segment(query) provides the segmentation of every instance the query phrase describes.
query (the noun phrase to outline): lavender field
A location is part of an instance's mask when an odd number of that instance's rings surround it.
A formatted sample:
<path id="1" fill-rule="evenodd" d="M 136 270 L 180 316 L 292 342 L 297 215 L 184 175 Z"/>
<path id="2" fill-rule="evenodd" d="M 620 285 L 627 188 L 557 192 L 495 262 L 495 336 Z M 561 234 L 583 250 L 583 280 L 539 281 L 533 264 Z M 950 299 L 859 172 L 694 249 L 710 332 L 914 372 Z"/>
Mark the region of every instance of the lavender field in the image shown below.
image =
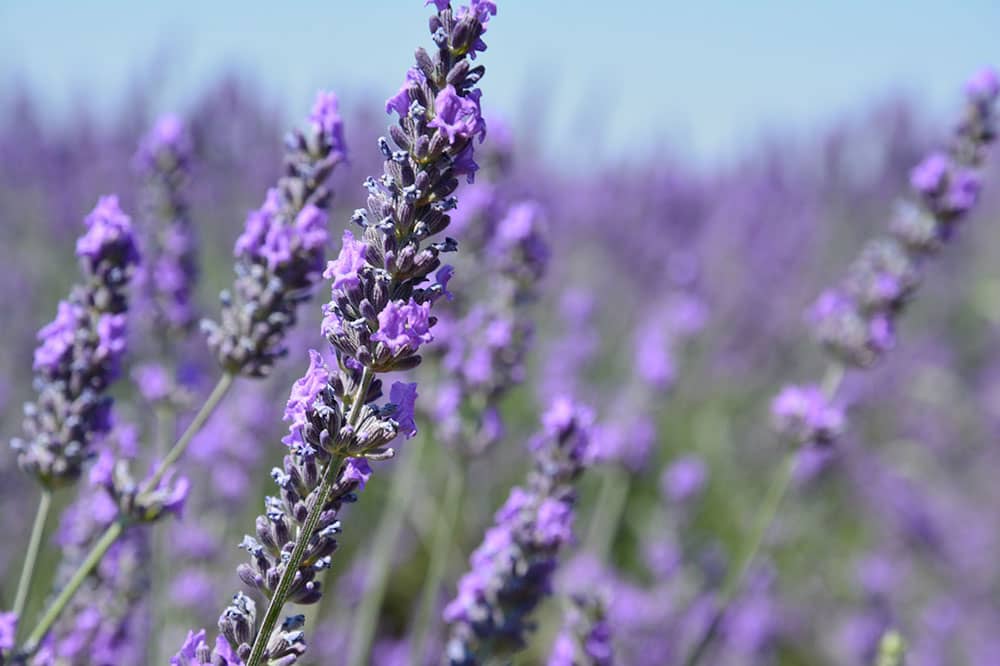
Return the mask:
<path id="1" fill-rule="evenodd" d="M 411 38 L 394 80 L 370 80 L 365 94 L 323 89 L 307 97 L 277 96 L 249 72 L 215 73 L 173 109 L 162 109 L 156 73 L 136 65 L 135 83 L 111 112 L 86 107 L 55 118 L 28 79 L 0 79 L 0 440 L 0 666 L 574 665 L 579 666 L 997 666 L 1000 662 L 1000 153 L 997 149 L 1000 56 L 954 80 L 942 114 L 892 89 L 876 99 L 861 94 L 850 112 L 800 129 L 767 132 L 722 156 L 699 160 L 649 132 L 650 145 L 620 154 L 601 148 L 599 104 L 580 110 L 573 148 L 561 158 L 533 110 L 554 97 L 538 80 L 521 82 L 526 106 L 511 115 L 491 107 L 491 80 L 502 79 L 519 31 L 500 0 L 427 0 L 424 21 L 385 29 Z"/>

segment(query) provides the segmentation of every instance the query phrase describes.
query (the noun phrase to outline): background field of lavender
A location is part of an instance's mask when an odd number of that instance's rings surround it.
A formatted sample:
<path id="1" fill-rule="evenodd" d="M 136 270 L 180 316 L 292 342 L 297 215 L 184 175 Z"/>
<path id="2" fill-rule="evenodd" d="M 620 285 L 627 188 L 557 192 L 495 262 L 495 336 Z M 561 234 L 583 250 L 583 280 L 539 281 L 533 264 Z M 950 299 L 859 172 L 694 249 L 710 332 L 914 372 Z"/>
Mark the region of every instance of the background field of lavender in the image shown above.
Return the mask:
<path id="1" fill-rule="evenodd" d="M 691 147 L 668 121 L 698 123 L 683 97 L 653 96 L 663 119 L 634 115 L 626 126 L 605 116 L 601 78 L 583 79 L 577 101 L 567 104 L 544 71 L 532 79 L 522 53 L 517 71 L 503 71 L 529 14 L 512 9 L 490 46 L 488 67 L 503 83 L 486 140 L 487 160 L 475 186 L 464 186 L 469 222 L 454 235 L 475 244 L 476 206 L 530 201 L 540 212 L 549 255 L 544 277 L 530 279 L 537 296 L 523 311 L 534 324 L 523 379 L 501 401 L 499 441 L 471 464 L 445 583 L 449 592 L 506 493 L 530 465 L 524 446 L 551 397 L 568 393 L 596 408 L 600 461 L 583 478 L 576 539 L 555 588 L 560 595 L 595 580 L 606 590 L 620 664 L 678 664 L 704 630 L 719 588 L 753 528 L 753 517 L 786 450 L 770 428 L 769 403 L 782 384 L 818 377 L 826 361 L 803 319 L 806 308 L 841 275 L 866 241 L 884 230 L 914 164 L 949 135 L 965 75 L 994 55 L 977 36 L 996 9 L 955 11 L 947 25 L 968 34 L 937 44 L 942 64 L 906 71 L 904 82 L 875 95 L 877 77 L 854 102 L 833 95 L 843 117 L 803 109 L 793 90 L 756 107 L 754 125 L 725 125 L 710 114 Z M 1000 158 L 985 167 L 983 200 L 948 251 L 927 267 L 920 297 L 900 326 L 898 349 L 871 371 L 848 373 L 843 388 L 850 424 L 835 448 L 801 454 L 791 491 L 707 664 L 870 664 L 883 631 L 895 627 L 907 638 L 912 664 L 1000 664 L 1000 484 L 1000 254 Z M 344 81 L 353 94 L 341 94 L 351 162 L 333 176 L 335 239 L 364 198 L 363 178 L 381 168 L 374 141 L 386 132 L 382 107 L 399 77 L 385 78 L 378 56 L 369 79 L 359 58 L 348 75 L 335 62 L 351 50 L 317 39 L 302 57 L 312 62 L 283 89 L 266 69 L 171 71 L 163 88 L 158 65 L 130 69 L 110 101 L 66 105 L 76 86 L 33 63 L 31 47 L 0 71 L 0 367 L 0 436 L 6 442 L 21 431 L 21 404 L 30 397 L 35 337 L 76 275 L 73 242 L 99 194 L 117 191 L 127 212 L 137 210 L 139 184 L 133 159 L 141 137 L 169 105 L 189 128 L 193 147 L 189 199 L 199 245 L 198 313 L 215 315 L 219 293 L 232 279 L 232 243 L 280 169 L 283 132 L 309 109 L 312 88 Z M 155 526 L 149 663 L 164 663 L 191 626 L 212 626 L 233 588 L 239 536 L 251 526 L 283 451 L 281 418 L 289 386 L 306 369 L 308 348 L 319 346 L 319 307 L 311 303 L 291 342 L 291 353 L 266 380 L 238 387 L 200 435 L 183 467 L 195 483 L 184 518 Z M 430 436 L 443 425 L 433 407 L 444 399 L 430 379 L 421 386 L 423 459 L 377 621 L 371 664 L 406 663 L 408 637 L 429 563 L 428 541 L 444 498 L 451 451 Z M 365 573 L 376 554 L 373 538 L 391 500 L 394 471 L 416 439 L 373 476 L 342 540 L 306 664 L 344 664 L 356 620 L 371 585 Z M 0 572 L 17 572 L 34 509 L 35 489 L 6 450 L 0 454 L 4 538 L 0 542 Z M 539 635 L 519 664 L 544 663 L 560 623 L 559 596 L 541 608 Z M 133 385 L 123 380 L 115 390 L 121 419 L 152 432 L 156 419 Z M 194 404 L 209 389 L 214 362 L 196 341 L 184 355 Z M 467 269 L 451 284 L 457 295 L 490 292 L 490 279 Z M 43 550 L 40 581 L 54 576 L 61 551 L 53 544 Z M 739 73 L 715 71 L 714 92 L 747 83 Z M 15 575 L 3 575 L 0 599 L 12 598 Z M 723 95 L 714 103 L 737 115 L 739 104 Z M 437 622 L 430 643 L 440 647 L 445 628 Z M 28 609 L 45 602 L 41 584 Z M 648 77 L 672 63 L 658 58 Z M 416 35 L 419 21 L 397 20 Z M 848 92 L 856 79 L 836 80 Z"/>

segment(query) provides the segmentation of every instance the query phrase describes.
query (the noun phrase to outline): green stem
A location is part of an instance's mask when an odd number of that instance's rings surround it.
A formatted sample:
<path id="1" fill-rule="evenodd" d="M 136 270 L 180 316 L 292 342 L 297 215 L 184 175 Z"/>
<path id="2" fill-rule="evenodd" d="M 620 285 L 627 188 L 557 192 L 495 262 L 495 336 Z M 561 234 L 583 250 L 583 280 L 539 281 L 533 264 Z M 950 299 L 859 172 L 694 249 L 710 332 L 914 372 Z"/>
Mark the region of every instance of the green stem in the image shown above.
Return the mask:
<path id="1" fill-rule="evenodd" d="M 585 542 L 587 551 L 595 555 L 600 561 L 604 561 L 611 552 L 615 535 L 626 506 L 630 488 L 630 475 L 616 465 L 606 470 L 601 486 L 595 510 Z"/>
<path id="2" fill-rule="evenodd" d="M 366 592 L 361 602 L 352 629 L 349 648 L 348 666 L 363 666 L 366 662 L 387 587 L 392 560 L 397 550 L 408 505 L 413 499 L 413 492 L 427 438 L 422 436 L 407 456 L 392 484 L 392 491 L 371 544 L 372 554 L 366 577 Z"/>
<path id="3" fill-rule="evenodd" d="M 81 565 L 77 568 L 69 582 L 50 605 L 42 618 L 29 637 L 24 652 L 26 656 L 31 656 L 37 650 L 40 643 L 82 584 L 98 565 L 108 550 L 123 532 L 126 525 L 124 517 L 120 518 L 111 524 L 93 547 Z M 149 480 L 143 485 L 139 492 L 144 493 L 154 489 L 172 464 L 180 458 L 191 441 L 211 415 L 232 384 L 235 375 L 224 372 L 210 395 L 181 437 L 172 447 Z"/>
<path id="4" fill-rule="evenodd" d="M 432 620 L 436 611 L 441 585 L 449 564 L 456 524 L 462 503 L 465 482 L 463 470 L 456 465 L 451 465 L 448 470 L 445 489 L 444 501 L 435 528 L 429 554 L 429 566 L 421 593 L 417 615 L 411 635 L 410 663 L 417 664 L 423 661 L 424 651 Z"/>
<path id="5" fill-rule="evenodd" d="M 308 545 L 315 530 L 341 466 L 344 460 L 343 456 L 335 455 L 328 464 L 312 505 L 309 509 L 305 523 L 297 536 L 296 544 L 290 557 L 285 563 L 285 567 L 274 594 L 271 598 L 262 624 L 256 636 L 246 666 L 261 666 L 265 650 L 283 607 Z M 353 401 L 348 420 L 349 425 L 355 426 L 360 415 L 363 402 L 374 378 L 374 373 L 366 366 Z"/>
<path id="6" fill-rule="evenodd" d="M 297 537 L 295 548 L 287 562 L 274 594 L 270 601 L 260 630 L 257 635 L 246 666 L 261 666 L 264 652 L 282 609 L 312 536 L 315 531 L 331 490 L 337 479 L 344 456 L 334 456 L 327 465 L 320 485 L 307 515 L 306 521 Z"/>
<path id="7" fill-rule="evenodd" d="M 13 609 L 14 615 L 20 618 L 23 614 L 29 594 L 42 539 L 51 505 L 52 491 L 47 488 L 43 488 L 39 502 L 17 588 Z"/>
<path id="8" fill-rule="evenodd" d="M 735 575 L 727 575 L 720 593 L 719 605 L 707 630 L 685 661 L 685 666 L 695 666 L 704 655 L 717 633 L 728 607 L 739 592 L 757 554 L 778 513 L 781 503 L 791 485 L 798 451 L 791 451 L 786 455 L 771 484 L 755 519 L 754 526 L 739 565 L 735 570 Z M 821 385 L 824 395 L 831 400 L 836 395 L 844 376 L 844 367 L 839 364 L 831 364 L 826 370 Z"/>
<path id="9" fill-rule="evenodd" d="M 156 488 L 169 468 L 180 459 L 193 439 L 204 425 L 222 399 L 230 389 L 235 378 L 233 374 L 225 372 L 220 378 L 213 390 L 199 411 L 174 445 L 167 453 L 154 472 L 144 485 L 141 492 L 147 492 Z"/>
<path id="10" fill-rule="evenodd" d="M 100 539 L 95 544 L 80 567 L 76 570 L 71 579 L 48 608 L 42 618 L 27 639 L 24 650 L 24 655 L 29 657 L 36 652 L 42 640 L 77 591 L 114 543 L 124 531 L 125 524 L 121 519 L 110 525 Z"/>

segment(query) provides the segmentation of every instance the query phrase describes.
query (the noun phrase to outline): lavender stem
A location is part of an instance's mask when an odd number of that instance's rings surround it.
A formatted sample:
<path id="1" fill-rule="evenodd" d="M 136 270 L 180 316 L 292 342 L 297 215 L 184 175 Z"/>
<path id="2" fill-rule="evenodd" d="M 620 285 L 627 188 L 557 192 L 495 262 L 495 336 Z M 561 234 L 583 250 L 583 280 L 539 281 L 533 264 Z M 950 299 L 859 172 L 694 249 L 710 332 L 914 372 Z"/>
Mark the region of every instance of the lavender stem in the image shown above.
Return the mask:
<path id="1" fill-rule="evenodd" d="M 51 505 L 52 491 L 43 487 L 31 533 L 29 543 L 17 588 L 13 612 L 18 618 L 22 616 L 30 590 L 41 542 Z"/>
<path id="2" fill-rule="evenodd" d="M 413 498 L 416 479 L 421 468 L 420 461 L 425 451 L 428 437 L 422 435 L 415 443 L 393 482 L 391 494 L 378 525 L 371 547 L 372 556 L 366 577 L 366 590 L 352 628 L 347 666 L 363 666 L 368 658 L 378 617 L 385 595 L 393 556 L 396 552 L 406 514 L 406 508 Z"/>
<path id="3" fill-rule="evenodd" d="M 70 580 L 46 611 L 44 615 L 28 638 L 22 655 L 30 658 L 40 647 L 41 642 L 79 588 L 100 562 L 110 548 L 124 531 L 125 523 L 120 519 L 110 525 L 93 547 L 82 564 L 75 572 Z"/>
<path id="4" fill-rule="evenodd" d="M 595 514 L 590 523 L 585 542 L 587 551 L 591 553 L 601 561 L 605 561 L 611 549 L 617 526 L 619 525 L 626 506 L 629 493 L 631 476 L 619 467 L 614 466 L 605 470 L 595 509 Z"/>
<path id="5" fill-rule="evenodd" d="M 754 521 L 754 527 L 734 575 L 727 576 L 720 591 L 719 605 L 706 632 L 685 661 L 685 666 L 695 666 L 704 655 L 716 636 L 727 609 L 742 587 L 745 579 L 766 537 L 778 514 L 781 504 L 791 485 L 798 451 L 792 450 L 785 456 L 770 485 Z M 837 392 L 844 377 L 844 366 L 840 363 L 831 363 L 825 373 L 821 384 L 823 392 L 828 399 L 832 399 Z"/>
<path id="6" fill-rule="evenodd" d="M 45 614 L 29 637 L 25 649 L 25 655 L 30 656 L 38 649 L 40 642 L 51 628 L 80 586 L 99 564 L 108 550 L 122 534 L 126 525 L 124 518 L 120 518 L 110 525 L 67 584 L 48 608 Z M 185 431 L 161 462 L 154 473 L 147 481 L 140 492 L 144 493 L 156 488 L 165 473 L 183 454 L 190 442 L 201 429 L 231 387 L 235 376 L 227 371 L 221 377 L 210 395 Z"/>
<path id="7" fill-rule="evenodd" d="M 270 600 L 263 622 L 254 642 L 247 666 L 260 666 L 270 636 L 274 629 L 313 533 L 315 530 L 341 466 L 344 460 L 344 456 L 333 456 L 325 469 L 322 481 L 302 529 L 297 538 L 296 545 L 285 567 L 274 594 Z M 356 426 L 364 399 L 368 392 L 374 378 L 374 372 L 365 365 L 350 411 L 348 421 L 349 425 Z"/>

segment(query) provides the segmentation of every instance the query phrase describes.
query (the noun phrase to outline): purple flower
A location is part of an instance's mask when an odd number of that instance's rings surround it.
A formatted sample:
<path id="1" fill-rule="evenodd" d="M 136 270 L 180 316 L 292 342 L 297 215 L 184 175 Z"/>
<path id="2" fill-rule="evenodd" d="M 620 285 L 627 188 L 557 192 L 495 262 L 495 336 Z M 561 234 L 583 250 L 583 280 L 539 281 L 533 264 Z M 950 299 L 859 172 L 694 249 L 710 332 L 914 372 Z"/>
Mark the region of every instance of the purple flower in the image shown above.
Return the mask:
<path id="1" fill-rule="evenodd" d="M 59 365 L 67 351 L 72 347 L 77 331 L 81 325 L 80 318 L 83 312 L 83 308 L 73 303 L 62 301 L 58 304 L 56 317 L 52 322 L 40 329 L 37 336 L 41 343 L 34 353 L 34 362 L 33 366 L 35 370 L 54 371 Z"/>
<path id="2" fill-rule="evenodd" d="M 391 301 L 378 315 L 379 330 L 371 336 L 372 340 L 382 342 L 386 345 L 392 354 L 397 354 L 403 351 L 416 351 L 422 343 L 427 343 L 433 340 L 433 336 L 430 332 L 430 302 L 418 303 L 411 297 L 408 303 L 402 303 L 398 301 Z"/>
<path id="3" fill-rule="evenodd" d="M 661 478 L 661 489 L 663 494 L 675 502 L 685 502 L 700 494 L 704 487 L 707 476 L 707 468 L 701 459 L 690 454 L 675 461 L 665 469 Z"/>
<path id="4" fill-rule="evenodd" d="M 425 6 L 433 4 L 436 8 L 438 12 L 444 11 L 450 7 L 450 0 L 425 0 Z"/>
<path id="5" fill-rule="evenodd" d="M 417 396 L 417 383 L 410 383 L 394 382 L 390 390 L 390 402 L 397 406 L 393 416 L 394 420 L 399 424 L 399 431 L 409 440 L 417 434 L 417 428 L 414 419 L 414 409 Z"/>
<path id="6" fill-rule="evenodd" d="M 395 110 L 401 119 L 408 116 L 411 104 L 411 100 L 409 92 L 410 87 L 423 85 L 426 81 L 426 77 L 420 69 L 413 67 L 407 71 L 406 78 L 404 83 L 396 94 L 387 100 L 385 105 L 386 113 L 390 113 Z"/>
<path id="7" fill-rule="evenodd" d="M 951 168 L 951 162 L 947 155 L 940 153 L 933 153 L 927 157 L 912 170 L 910 177 L 911 186 L 918 192 L 926 196 L 933 196 L 942 190 Z"/>
<path id="8" fill-rule="evenodd" d="M 347 157 L 347 149 L 344 137 L 344 129 L 343 122 L 339 109 L 339 101 L 335 93 L 331 91 L 320 91 L 317 95 L 313 108 L 309 116 L 309 120 L 316 132 L 324 136 L 333 153 L 338 154 L 342 160 Z"/>
<path id="9" fill-rule="evenodd" d="M 299 430 L 307 423 L 307 411 L 311 409 L 319 396 L 328 386 L 331 375 L 321 354 L 315 350 L 309 350 L 310 364 L 305 374 L 293 384 L 285 409 L 283 420 L 290 422 L 289 429 L 289 434 L 281 440 L 288 446 L 301 441 Z"/>
<path id="10" fill-rule="evenodd" d="M 820 388 L 814 385 L 796 386 L 785 386 L 774 399 L 771 406 L 771 412 L 775 427 L 779 434 L 796 444 L 829 444 L 836 440 L 844 428 L 845 418 L 842 408 L 831 403 Z"/>
<path id="11" fill-rule="evenodd" d="M 234 250 L 235 256 L 253 256 L 259 253 L 280 209 L 281 203 L 279 191 L 275 188 L 270 188 L 267 193 L 264 202 L 258 210 L 251 211 L 248 215 L 244 231 L 237 239 Z"/>
<path id="12" fill-rule="evenodd" d="M 352 458 L 346 460 L 344 470 L 340 477 L 342 482 L 356 482 L 359 490 L 363 490 L 371 476 L 372 471 L 366 458 Z"/>
<path id="13" fill-rule="evenodd" d="M 486 128 L 481 113 L 478 95 L 474 96 L 470 93 L 467 97 L 460 97 L 453 86 L 448 85 L 439 92 L 435 99 L 435 118 L 429 122 L 428 126 L 440 129 L 448 138 L 449 142 L 453 144 L 457 138 L 470 139 L 478 134 L 481 140 L 485 137 Z"/>
<path id="14" fill-rule="evenodd" d="M 0 650 L 12 649 L 15 644 L 15 640 L 18 618 L 16 614 L 12 612 L 2 612 L 0 615 Z"/>
<path id="15" fill-rule="evenodd" d="M 332 289 L 336 290 L 357 287 L 359 283 L 358 271 L 365 266 L 367 243 L 355 240 L 351 230 L 345 230 L 342 239 L 342 248 L 336 260 L 330 261 L 323 274 L 324 278 L 332 280 Z"/>
<path id="16" fill-rule="evenodd" d="M 169 397 L 173 389 L 173 382 L 166 368 L 161 363 L 149 362 L 136 365 L 132 370 L 131 374 L 132 378 L 144 399 L 150 402 L 159 402 Z"/>
<path id="17" fill-rule="evenodd" d="M 973 75 L 967 83 L 965 89 L 968 96 L 974 100 L 988 103 L 994 101 L 1000 93 L 1000 77 L 994 69 L 990 68 L 984 68 Z"/>
<path id="18" fill-rule="evenodd" d="M 125 265 L 136 265 L 139 261 L 139 255 L 132 231 L 131 219 L 121 210 L 117 195 L 109 195 L 100 197 L 97 205 L 84 221 L 88 228 L 86 233 L 77 240 L 76 252 L 77 256 L 89 260 L 92 266 L 96 266 L 111 253 L 120 257 L 119 262 Z"/>

